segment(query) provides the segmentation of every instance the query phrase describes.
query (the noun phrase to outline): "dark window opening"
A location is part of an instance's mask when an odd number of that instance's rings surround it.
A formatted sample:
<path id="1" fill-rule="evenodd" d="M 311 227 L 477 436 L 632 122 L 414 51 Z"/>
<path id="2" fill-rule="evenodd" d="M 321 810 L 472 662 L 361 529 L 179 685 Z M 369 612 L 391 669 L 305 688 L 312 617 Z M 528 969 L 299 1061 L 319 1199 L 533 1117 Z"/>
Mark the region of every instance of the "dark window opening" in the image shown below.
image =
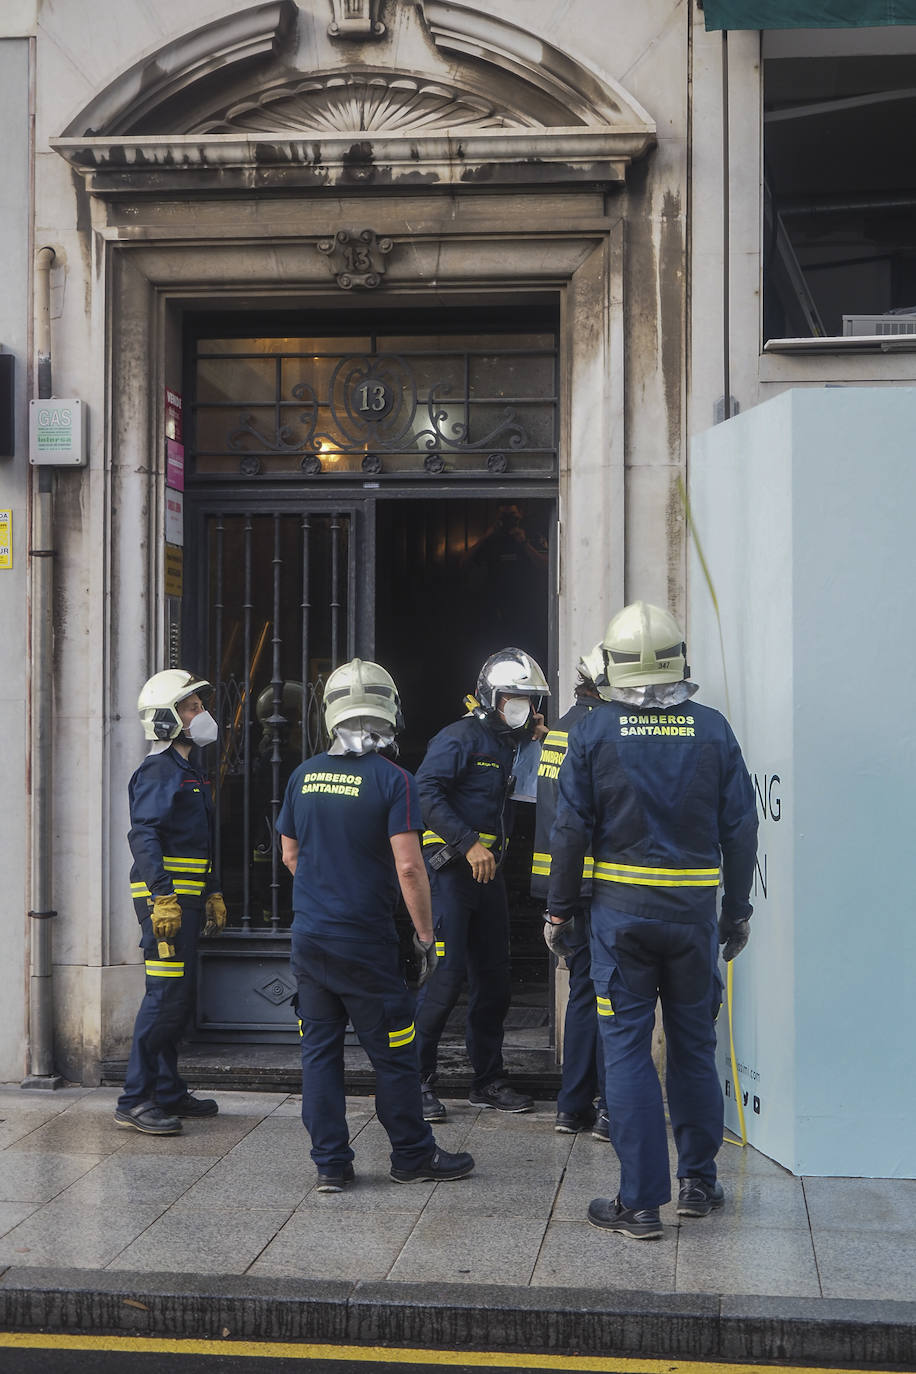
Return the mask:
<path id="1" fill-rule="evenodd" d="M 764 63 L 764 339 L 916 334 L 916 166 L 909 152 L 916 139 L 916 54 L 892 56 L 770 57 Z"/>

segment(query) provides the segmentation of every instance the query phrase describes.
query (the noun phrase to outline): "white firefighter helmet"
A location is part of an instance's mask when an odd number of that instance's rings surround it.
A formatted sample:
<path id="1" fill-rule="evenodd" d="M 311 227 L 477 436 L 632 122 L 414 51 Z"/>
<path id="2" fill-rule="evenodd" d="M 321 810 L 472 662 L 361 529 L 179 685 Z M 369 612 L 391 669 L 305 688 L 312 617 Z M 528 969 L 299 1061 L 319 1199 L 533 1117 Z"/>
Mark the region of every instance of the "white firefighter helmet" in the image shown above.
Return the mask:
<path id="1" fill-rule="evenodd" d="M 687 673 L 683 634 L 673 615 L 668 611 L 645 601 L 636 601 L 625 607 L 612 618 L 608 625 L 602 642 L 608 683 L 612 687 L 630 687 L 682 681 Z"/>
<path id="2" fill-rule="evenodd" d="M 404 724 L 396 685 L 388 672 L 377 663 L 354 658 L 333 671 L 327 679 L 324 692 L 324 708 L 326 725 L 329 733 L 333 733 L 338 725 L 359 718 L 384 722 L 399 732 Z"/>
<path id="3" fill-rule="evenodd" d="M 603 647 L 600 641 L 589 651 L 580 658 L 577 667 L 580 678 L 585 682 L 595 684 L 605 679 L 605 664 Z"/>
<path id="4" fill-rule="evenodd" d="M 498 697 L 502 694 L 509 696 L 527 696 L 533 700 L 550 695 L 549 685 L 537 661 L 525 651 L 514 647 L 507 647 L 490 656 L 481 668 L 476 687 L 476 699 L 486 711 L 496 712 Z"/>
<path id="5" fill-rule="evenodd" d="M 176 709 L 178 703 L 196 692 L 209 691 L 212 685 L 206 680 L 197 678 L 187 670 L 176 668 L 162 671 L 149 678 L 140 691 L 137 704 L 146 739 L 161 742 L 176 739 L 185 729 Z"/>

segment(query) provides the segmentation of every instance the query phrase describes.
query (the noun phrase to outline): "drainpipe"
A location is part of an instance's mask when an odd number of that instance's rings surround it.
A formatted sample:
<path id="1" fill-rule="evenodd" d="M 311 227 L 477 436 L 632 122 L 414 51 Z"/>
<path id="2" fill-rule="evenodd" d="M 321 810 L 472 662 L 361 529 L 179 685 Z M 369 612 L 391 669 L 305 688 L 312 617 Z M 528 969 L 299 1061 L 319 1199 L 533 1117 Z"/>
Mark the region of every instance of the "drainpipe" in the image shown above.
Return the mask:
<path id="1" fill-rule="evenodd" d="M 721 39 L 722 115 L 722 187 L 723 209 L 723 416 L 725 420 L 732 417 L 733 399 L 731 394 L 730 339 L 730 157 L 729 100 L 728 29 L 723 29 Z"/>
<path id="2" fill-rule="evenodd" d="M 53 595 L 53 502 L 55 469 L 42 466 L 37 469 L 37 484 L 33 491 L 30 562 L 31 618 L 31 730 L 30 753 L 31 803 L 31 896 L 34 908 L 30 912 L 30 978 L 29 1007 L 30 1073 L 23 1081 L 22 1088 L 58 1088 L 64 1080 L 54 1072 L 53 1039 L 53 998 L 51 920 L 57 913 L 52 908 L 51 880 L 53 767 L 52 729 L 53 679 L 52 601 Z M 49 246 L 37 250 L 35 270 L 36 296 L 37 398 L 47 400 L 52 394 L 50 307 L 50 270 L 56 254 Z"/>

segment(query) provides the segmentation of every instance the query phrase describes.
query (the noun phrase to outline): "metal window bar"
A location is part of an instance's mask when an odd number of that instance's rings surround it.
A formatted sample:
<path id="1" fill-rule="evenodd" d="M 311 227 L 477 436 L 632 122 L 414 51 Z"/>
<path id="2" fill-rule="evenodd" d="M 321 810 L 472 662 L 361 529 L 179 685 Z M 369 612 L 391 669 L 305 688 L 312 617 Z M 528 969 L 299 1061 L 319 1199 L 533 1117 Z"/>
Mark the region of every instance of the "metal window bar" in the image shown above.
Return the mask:
<path id="1" fill-rule="evenodd" d="M 286 888 L 276 824 L 291 763 L 289 749 L 303 760 L 327 746 L 322 719 L 324 659 L 333 669 L 354 650 L 352 611 L 357 593 L 354 551 L 349 536 L 351 516 L 347 511 L 301 513 L 278 509 L 212 515 L 206 530 L 210 596 L 208 640 L 216 711 L 224 727 L 215 781 L 215 848 L 226 870 L 221 879 L 233 889 L 231 908 L 239 912 L 236 934 L 284 934 Z M 321 644 L 315 645 L 314 594 L 321 589 Z M 300 715 L 301 744 L 293 742 L 297 711 Z M 268 685 L 263 684 L 269 641 L 271 652 Z M 288 624 L 290 591 L 296 598 L 292 622 Z M 265 542 L 269 552 L 270 575 L 260 552 Z M 290 645 L 289 636 L 301 633 L 301 644 Z M 259 683 L 264 703 L 257 712 Z M 299 536 L 294 554 L 288 540 Z M 294 700 L 297 689 L 301 690 L 301 705 Z"/>
<path id="2" fill-rule="evenodd" d="M 248 857 L 251 853 L 251 831 L 250 814 L 251 798 L 250 715 L 252 634 L 252 544 L 253 526 L 251 516 L 246 516 L 244 527 L 244 578 L 243 615 L 244 673 L 242 711 L 243 775 L 243 852 L 244 859 L 242 867 L 242 928 L 247 931 L 251 929 L 250 900 L 251 878 Z"/>
<path id="3" fill-rule="evenodd" d="M 283 680 L 281 674 L 281 653 L 282 643 L 281 620 L 281 516 L 274 513 L 273 590 L 272 680 L 272 715 L 269 724 L 272 732 L 271 747 L 271 824 L 270 835 L 271 857 L 271 929 L 275 934 L 279 929 L 279 855 L 276 823 L 281 803 L 280 794 L 280 770 L 281 764 L 280 735 L 282 726 L 288 723 L 283 716 Z"/>
<path id="4" fill-rule="evenodd" d="M 214 652 L 215 673 L 214 690 L 215 705 L 214 713 L 218 721 L 223 719 L 223 636 L 224 596 L 223 565 L 224 551 L 224 524 L 221 514 L 211 526 L 208 541 L 209 562 L 211 566 L 215 561 L 215 597 L 213 607 L 215 617 Z M 223 770 L 222 756 L 229 747 L 229 741 L 225 739 L 221 742 L 219 760 L 216 768 L 214 840 L 216 855 L 221 857 L 221 801 Z"/>
<path id="5" fill-rule="evenodd" d="M 339 584 L 339 556 L 340 520 L 338 514 L 331 516 L 330 526 L 331 536 L 330 545 L 331 551 L 330 555 L 331 561 L 330 575 L 331 585 L 331 667 L 333 671 L 340 663 L 339 652 L 340 593 Z"/>
<path id="6" fill-rule="evenodd" d="M 301 679 L 303 690 L 301 713 L 301 752 L 303 762 L 309 755 L 309 724 L 311 712 L 311 697 L 312 685 L 309 680 L 310 660 L 310 646 L 309 642 L 311 605 L 310 598 L 309 560 L 310 552 L 310 517 L 304 513 L 301 522 L 302 568 L 301 615 Z"/>

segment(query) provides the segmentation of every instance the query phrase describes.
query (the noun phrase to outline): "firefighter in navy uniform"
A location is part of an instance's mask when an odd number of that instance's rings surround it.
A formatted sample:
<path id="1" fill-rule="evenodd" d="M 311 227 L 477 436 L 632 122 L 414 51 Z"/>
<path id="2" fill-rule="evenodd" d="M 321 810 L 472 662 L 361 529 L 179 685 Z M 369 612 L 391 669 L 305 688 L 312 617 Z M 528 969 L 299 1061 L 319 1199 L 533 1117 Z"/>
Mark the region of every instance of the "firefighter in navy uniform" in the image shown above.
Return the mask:
<path id="1" fill-rule="evenodd" d="M 129 782 L 130 829 L 128 839 L 133 856 L 131 891 L 140 925 L 147 989 L 136 1020 L 125 1083 L 114 1114 L 117 1124 L 149 1134 L 168 1135 L 182 1131 L 181 1117 L 210 1117 L 218 1112 L 216 1100 L 193 1098 L 178 1071 L 178 1045 L 194 1007 L 197 944 L 203 922 L 208 935 L 224 928 L 227 910 L 213 871 L 213 812 L 210 788 L 200 757 L 200 749 L 217 739 L 218 728 L 199 695 L 210 691 L 210 684 L 183 669 L 169 669 L 151 677 L 139 693 L 138 709 L 151 750 Z"/>
<path id="2" fill-rule="evenodd" d="M 423 850 L 430 876 L 439 965 L 435 977 L 418 1002 L 417 1023 L 424 1115 L 429 1121 L 444 1121 L 447 1111 L 435 1093 L 438 1043 L 466 979 L 469 987 L 466 1044 L 473 1071 L 470 1104 L 510 1112 L 530 1111 L 534 1100 L 510 1087 L 502 1060 L 503 1025 L 510 1000 L 509 915 L 505 885 L 500 866 L 506 847 L 507 809 L 513 784 L 512 767 L 518 743 L 547 733 L 537 706 L 550 690 L 538 663 L 523 650 L 509 647 L 489 657 L 481 669 L 468 714 L 440 731 L 431 741 L 417 776 L 424 821 Z"/>
<path id="3" fill-rule="evenodd" d="M 724 1203 L 715 1163 L 723 1132 L 723 1098 L 715 1061 L 715 1022 L 723 991 L 717 965 L 718 942 L 727 962 L 746 945 L 756 850 L 757 817 L 751 781 L 737 742 L 724 716 L 690 700 L 697 687 L 688 681 L 682 632 L 668 611 L 637 601 L 612 618 L 604 639 L 607 705 L 590 713 L 573 731 L 560 773 L 557 813 L 551 836 L 550 914 L 560 924 L 581 910 L 580 885 L 585 854 L 594 858 L 591 912 L 591 962 L 604 1055 L 611 1138 L 621 1165 L 617 1198 L 595 1198 L 587 1215 L 593 1225 L 643 1240 L 663 1235 L 658 1209 L 671 1195 L 664 1108 L 650 1049 L 657 1001 L 660 997 L 667 1043 L 667 1100 L 677 1154 L 678 1215 L 701 1218 Z M 724 888 L 717 931 L 716 896 L 721 875 Z"/>
<path id="4" fill-rule="evenodd" d="M 345 1030 L 349 1019 L 376 1072 L 376 1112 L 391 1142 L 391 1178 L 400 1183 L 455 1180 L 470 1174 L 475 1163 L 468 1153 L 451 1154 L 439 1148 L 422 1114 L 414 1022 L 414 998 L 403 977 L 394 915 L 399 885 L 414 928 L 414 950 L 421 984 L 436 966 L 428 884 L 420 844 L 420 805 L 414 778 L 394 761 L 396 731 L 403 727 L 396 684 L 380 665 L 355 659 L 330 674 L 324 694 L 325 720 L 333 741 L 329 750 L 302 763 L 290 777 L 277 823 L 284 863 L 293 875 L 292 968 L 297 980 L 296 1003 L 302 1037 L 302 1119 L 311 1139 L 311 1156 L 318 1170 L 317 1191 L 335 1193 L 355 1181 L 345 1102 L 344 1061 Z"/>
<path id="5" fill-rule="evenodd" d="M 590 1130 L 593 1137 L 605 1143 L 610 1141 L 608 1115 L 604 1099 L 604 1073 L 589 949 L 588 908 L 591 899 L 593 858 L 590 853 L 584 859 L 581 888 L 582 912 L 575 920 L 555 925 L 547 917 L 544 928 L 546 944 L 555 957 L 564 959 L 569 977 L 569 992 L 564 1020 L 562 1073 L 555 1126 L 556 1132 L 574 1134 Z M 531 874 L 531 895 L 547 904 L 551 866 L 550 837 L 556 809 L 559 769 L 567 752 L 569 736 L 574 727 L 602 702 L 595 681 L 604 680 L 603 654 L 600 643 L 579 661 L 574 705 L 549 731 L 544 741 L 538 768 L 534 849 Z"/>

